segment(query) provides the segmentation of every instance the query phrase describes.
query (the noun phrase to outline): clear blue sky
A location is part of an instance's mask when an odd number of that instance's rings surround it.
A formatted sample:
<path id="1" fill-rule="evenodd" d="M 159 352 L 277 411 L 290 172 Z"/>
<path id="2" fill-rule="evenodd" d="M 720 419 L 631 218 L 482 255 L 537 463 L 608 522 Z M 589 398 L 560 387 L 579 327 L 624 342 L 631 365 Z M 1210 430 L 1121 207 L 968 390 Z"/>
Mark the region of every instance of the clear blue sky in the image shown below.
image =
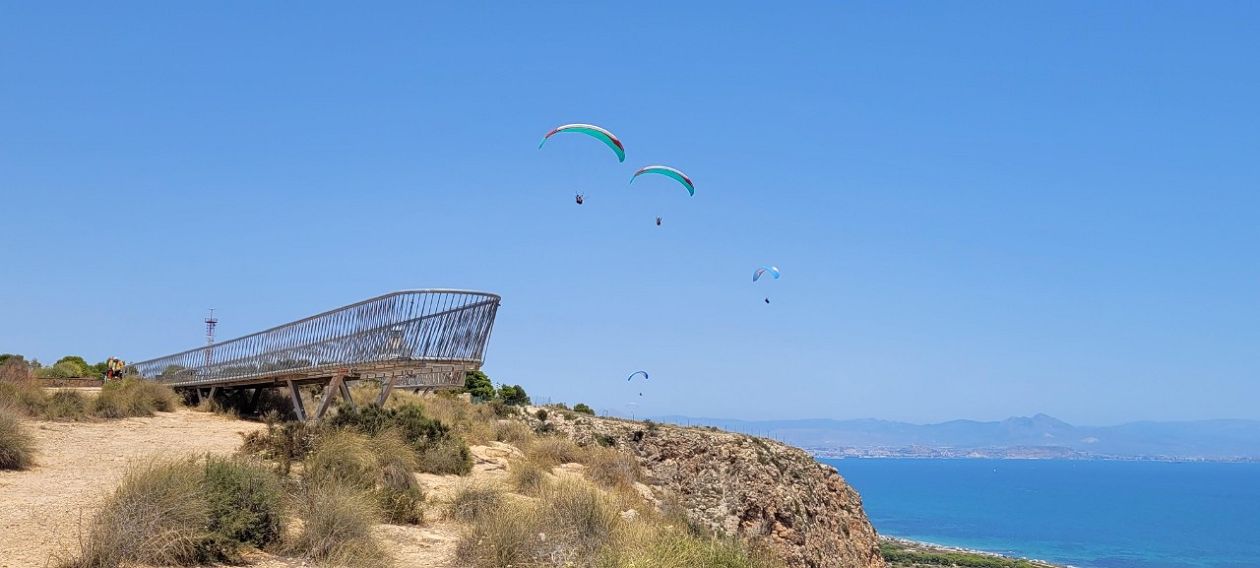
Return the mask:
<path id="1" fill-rule="evenodd" d="M 749 418 L 876 417 L 921 421 L 1045 412 L 1080 423 L 1260 416 L 1260 5 L 1246 2 L 913 2 L 680 5 L 676 3 L 374 3 L 370 9 L 312 3 L 11 3 L 0 4 L 0 250 L 0 349 L 50 361 L 66 353 L 137 360 L 198 345 L 205 308 L 218 307 L 224 339 L 399 288 L 456 287 L 495 291 L 504 297 L 485 367 L 495 380 L 523 384 L 531 393 L 639 413 Z M 565 122 L 594 122 L 615 131 L 628 146 L 624 165 L 596 142 L 571 136 L 536 149 L 542 133 Z M 627 187 L 635 166 L 667 162 L 689 172 L 699 189 L 693 200 L 661 178 Z M 783 279 L 754 287 L 750 271 L 763 262 L 782 267 Z M 622 378 L 636 368 L 653 373 L 642 399 Z"/>

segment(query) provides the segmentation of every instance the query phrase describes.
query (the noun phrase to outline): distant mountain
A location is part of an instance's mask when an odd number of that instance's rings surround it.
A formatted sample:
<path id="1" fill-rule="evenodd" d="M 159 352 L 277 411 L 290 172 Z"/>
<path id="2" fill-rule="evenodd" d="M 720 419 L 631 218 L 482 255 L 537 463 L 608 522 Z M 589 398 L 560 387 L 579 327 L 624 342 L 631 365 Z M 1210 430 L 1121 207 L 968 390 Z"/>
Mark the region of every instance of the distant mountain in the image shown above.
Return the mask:
<path id="1" fill-rule="evenodd" d="M 999 421 L 956 420 L 932 424 L 919 424 L 871 419 L 843 420 L 818 419 L 751 421 L 669 416 L 657 418 L 662 422 L 713 426 L 732 431 L 768 436 L 805 448 L 821 455 L 886 456 L 1077 457 L 1234 460 L 1239 459 L 1260 459 L 1260 420 L 1217 420 L 1170 422 L 1138 422 L 1102 427 L 1073 425 L 1042 413 L 1030 417 L 1014 417 Z"/>

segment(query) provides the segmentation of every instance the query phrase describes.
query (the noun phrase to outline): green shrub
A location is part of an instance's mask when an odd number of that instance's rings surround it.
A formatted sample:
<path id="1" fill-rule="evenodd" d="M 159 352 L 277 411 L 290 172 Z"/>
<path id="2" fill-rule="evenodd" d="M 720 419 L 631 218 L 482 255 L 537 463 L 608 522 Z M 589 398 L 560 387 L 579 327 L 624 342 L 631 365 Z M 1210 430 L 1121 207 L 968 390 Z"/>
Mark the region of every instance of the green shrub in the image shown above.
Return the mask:
<path id="1" fill-rule="evenodd" d="M 519 385 L 502 385 L 499 389 L 498 396 L 505 404 L 515 406 L 521 406 L 530 404 L 530 399 L 525 390 Z"/>
<path id="2" fill-rule="evenodd" d="M 478 370 L 465 372 L 465 389 L 474 399 L 481 400 L 489 400 L 494 398 L 495 394 L 495 390 L 491 381 L 484 372 Z"/>
<path id="3" fill-rule="evenodd" d="M 541 421 L 546 421 L 548 417 L 548 413 L 546 409 L 539 408 L 535 413 L 535 417 Z"/>
<path id="4" fill-rule="evenodd" d="M 595 415 L 594 410 L 589 406 L 583 403 L 578 403 L 573 406 L 573 411 L 578 413 L 590 415 Z"/>
<path id="5" fill-rule="evenodd" d="M 283 487 L 279 478 L 261 464 L 244 460 L 209 457 L 205 461 L 204 485 L 210 513 L 209 531 L 220 537 L 220 541 L 232 544 L 243 543 L 262 547 L 279 539 L 282 526 Z"/>
<path id="6" fill-rule="evenodd" d="M 34 441 L 24 425 L 13 410 L 0 406 L 0 469 L 24 469 L 32 466 L 34 450 Z"/>
<path id="7" fill-rule="evenodd" d="M 89 399 L 77 391 L 67 390 L 56 390 L 49 396 L 42 415 L 46 420 L 60 420 L 75 421 L 85 419 L 88 415 Z"/>

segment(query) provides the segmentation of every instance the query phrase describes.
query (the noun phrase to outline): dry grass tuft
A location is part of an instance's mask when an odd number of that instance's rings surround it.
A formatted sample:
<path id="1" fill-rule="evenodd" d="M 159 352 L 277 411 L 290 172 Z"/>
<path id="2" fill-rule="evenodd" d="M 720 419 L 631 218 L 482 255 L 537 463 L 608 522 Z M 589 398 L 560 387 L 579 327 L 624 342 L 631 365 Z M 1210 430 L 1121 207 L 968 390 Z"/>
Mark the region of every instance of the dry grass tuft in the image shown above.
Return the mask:
<path id="1" fill-rule="evenodd" d="M 46 392 L 39 386 L 35 380 L 27 378 L 8 381 L 0 381 L 0 403 L 29 417 L 39 417 L 43 414 L 48 398 Z"/>
<path id="2" fill-rule="evenodd" d="M 89 398 L 77 391 L 69 390 L 57 390 L 49 396 L 41 417 L 48 420 L 75 421 L 87 419 L 90 402 Z"/>
<path id="3" fill-rule="evenodd" d="M 538 496 L 546 486 L 551 468 L 531 459 L 523 459 L 511 462 L 509 480 L 512 487 L 519 493 L 530 496 Z"/>
<path id="4" fill-rule="evenodd" d="M 640 479 L 641 470 L 637 461 L 633 456 L 614 449 L 601 447 L 589 448 L 585 461 L 587 478 L 608 489 L 626 488 L 631 486 Z"/>
<path id="5" fill-rule="evenodd" d="M 494 436 L 494 440 L 511 444 L 523 450 L 527 449 L 536 437 L 532 429 L 524 421 L 507 419 L 509 420 L 496 420 L 494 424 L 495 431 Z"/>
<path id="6" fill-rule="evenodd" d="M 179 400 L 178 395 L 170 388 L 155 382 L 130 377 L 120 381 L 109 382 L 102 389 L 93 404 L 93 413 L 104 418 L 119 418 L 152 416 L 155 411 L 167 412 L 175 409 Z"/>
<path id="7" fill-rule="evenodd" d="M 526 451 L 530 458 L 545 466 L 553 466 L 568 463 L 581 463 L 585 461 L 586 455 L 586 450 L 567 438 L 555 437 L 543 437 L 534 441 Z"/>
<path id="8" fill-rule="evenodd" d="M 210 519 L 209 506 L 201 493 L 203 468 L 191 460 L 171 461 L 157 461 L 135 467 L 128 472 L 117 489 L 105 502 L 90 523 L 80 556 L 66 565 L 75 568 L 112 568 L 128 564 L 169 565 L 191 565 L 204 560 L 203 544 L 210 535 L 207 527 Z"/>
<path id="9" fill-rule="evenodd" d="M 372 534 L 372 527 L 378 520 L 380 513 L 377 504 L 368 493 L 340 483 L 327 481 L 315 481 L 304 484 L 295 500 L 297 517 L 302 521 L 303 529 L 286 544 L 287 552 L 299 555 L 323 565 L 374 568 L 392 566 L 392 561 L 379 542 Z"/>
<path id="10" fill-rule="evenodd" d="M 422 506 L 424 495 L 412 472 L 418 467 L 418 461 L 414 449 L 394 431 L 388 430 L 372 437 L 344 430 L 332 432 L 320 439 L 315 449 L 305 461 L 304 478 L 314 484 L 336 484 L 367 493 L 374 499 L 383 517 L 391 523 L 417 524 L 423 520 Z"/>
<path id="11" fill-rule="evenodd" d="M 447 510 L 448 517 L 465 522 L 477 522 L 491 512 L 502 506 L 505 500 L 505 493 L 502 487 L 494 484 L 480 483 L 470 483 L 462 486 L 456 491 L 449 504 Z"/>
<path id="12" fill-rule="evenodd" d="M 0 469 L 25 469 L 33 465 L 34 445 L 34 440 L 14 410 L 0 405 Z"/>

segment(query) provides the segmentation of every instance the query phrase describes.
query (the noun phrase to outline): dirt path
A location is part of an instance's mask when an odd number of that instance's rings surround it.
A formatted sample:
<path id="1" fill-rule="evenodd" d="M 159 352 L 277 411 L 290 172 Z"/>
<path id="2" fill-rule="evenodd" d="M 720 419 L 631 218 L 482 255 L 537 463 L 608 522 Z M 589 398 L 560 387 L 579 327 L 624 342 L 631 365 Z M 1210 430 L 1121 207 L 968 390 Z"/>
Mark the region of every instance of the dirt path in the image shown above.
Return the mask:
<path id="1" fill-rule="evenodd" d="M 231 419 L 206 413 L 183 410 L 173 413 L 162 413 L 154 417 L 95 422 L 66 423 L 56 422 L 29 422 L 38 450 L 36 467 L 26 471 L 0 473 L 0 568 L 30 568 L 53 565 L 53 554 L 76 550 L 80 517 L 87 520 L 93 508 L 106 493 L 114 488 L 130 462 L 158 457 L 173 457 L 209 453 L 231 454 L 240 445 L 241 433 L 262 428 L 261 424 Z"/>

